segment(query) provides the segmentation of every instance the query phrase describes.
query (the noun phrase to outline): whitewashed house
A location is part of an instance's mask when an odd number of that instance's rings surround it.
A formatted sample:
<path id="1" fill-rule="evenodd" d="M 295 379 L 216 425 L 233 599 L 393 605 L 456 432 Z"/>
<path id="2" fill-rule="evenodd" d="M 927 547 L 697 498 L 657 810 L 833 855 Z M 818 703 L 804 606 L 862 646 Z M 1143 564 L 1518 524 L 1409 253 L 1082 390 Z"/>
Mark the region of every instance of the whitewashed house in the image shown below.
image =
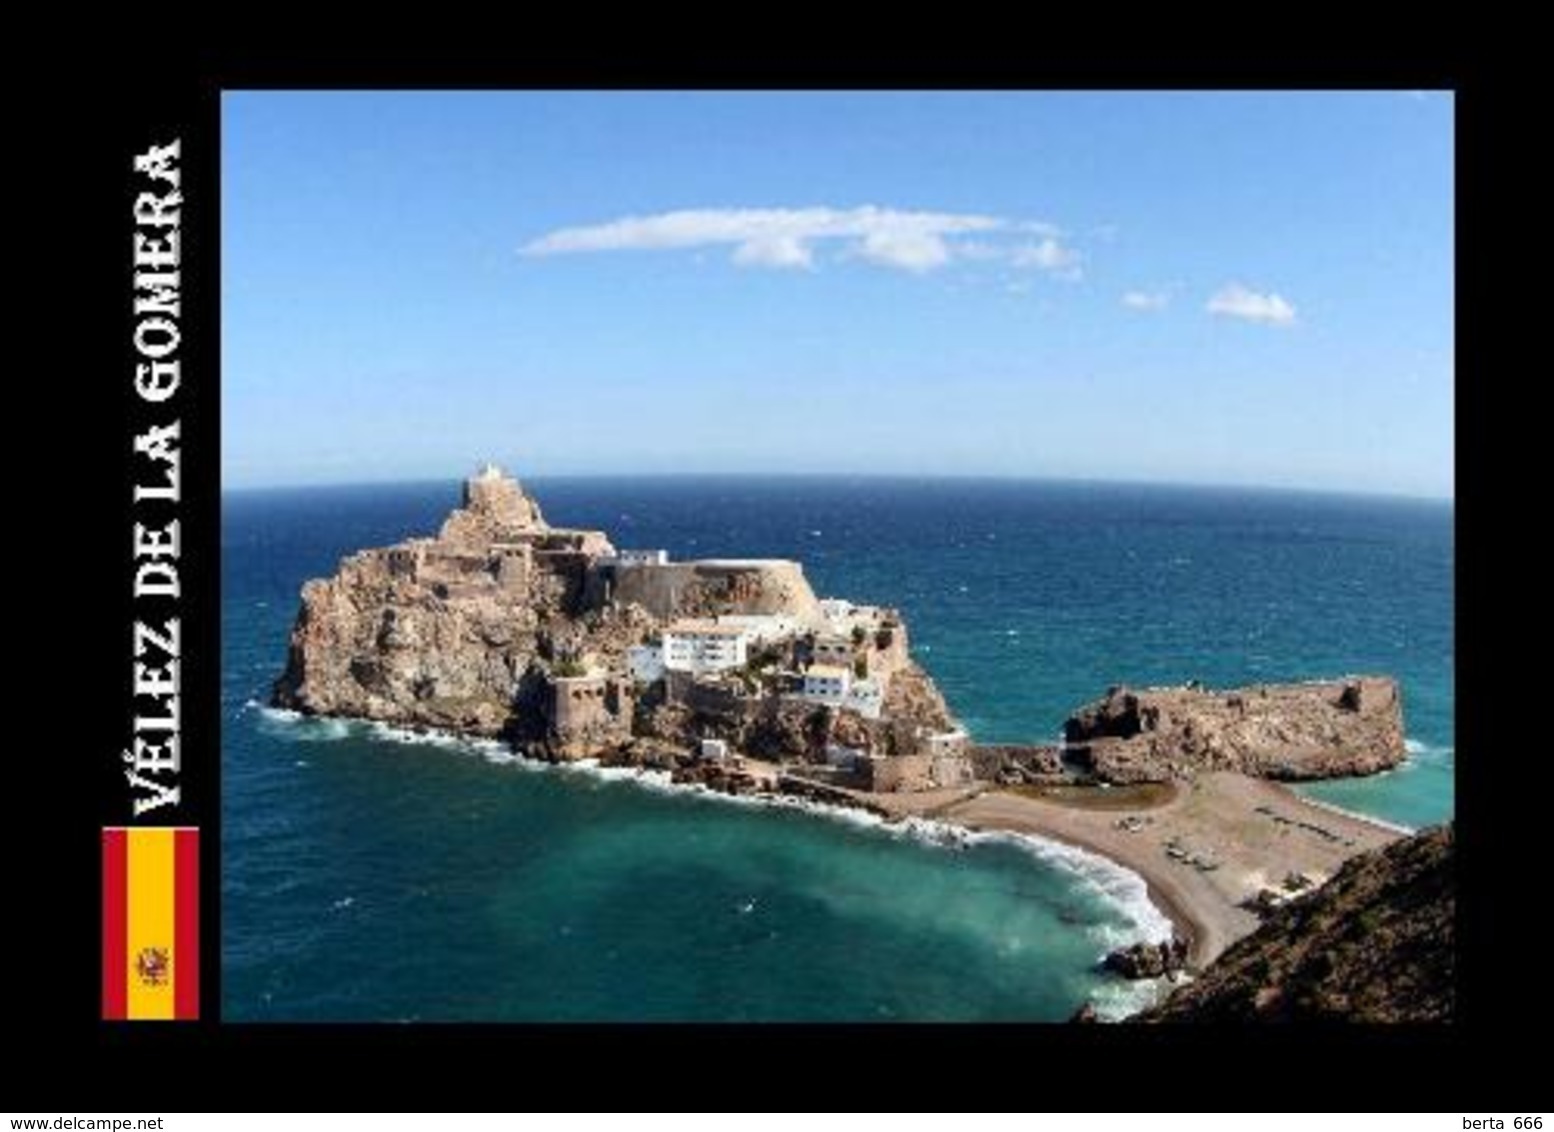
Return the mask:
<path id="1" fill-rule="evenodd" d="M 845 666 L 814 664 L 804 673 L 803 694 L 806 698 L 839 704 L 847 695 L 850 688 L 852 676 L 851 670 Z"/>
<path id="2" fill-rule="evenodd" d="M 878 681 L 871 679 L 854 679 L 841 705 L 855 711 L 867 718 L 879 718 L 882 710 L 883 698 L 883 689 Z"/>
<path id="3" fill-rule="evenodd" d="M 668 551 L 664 549 L 621 549 L 607 562 L 624 566 L 660 566 L 667 565 L 669 561 Z"/>
<path id="4" fill-rule="evenodd" d="M 663 665 L 667 670 L 695 673 L 722 671 L 742 667 L 747 661 L 747 636 L 743 629 L 708 621 L 687 621 L 675 622 L 663 635 Z"/>
<path id="5" fill-rule="evenodd" d="M 717 625 L 742 629 L 750 643 L 763 644 L 791 638 L 801 630 L 802 626 L 798 619 L 788 614 L 723 614 L 716 618 Z"/>

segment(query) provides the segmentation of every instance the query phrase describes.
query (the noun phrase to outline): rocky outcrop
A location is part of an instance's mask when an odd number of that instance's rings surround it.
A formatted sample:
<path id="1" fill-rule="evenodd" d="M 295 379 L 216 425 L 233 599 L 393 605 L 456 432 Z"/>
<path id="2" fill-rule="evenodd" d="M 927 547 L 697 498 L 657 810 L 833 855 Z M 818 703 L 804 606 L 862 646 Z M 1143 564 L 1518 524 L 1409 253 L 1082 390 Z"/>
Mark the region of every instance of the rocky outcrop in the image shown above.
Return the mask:
<path id="1" fill-rule="evenodd" d="M 1370 774 L 1397 764 L 1406 756 L 1398 683 L 1387 677 L 1365 676 L 1325 682 L 1258 686 L 1217 692 L 1197 687 L 1140 689 L 1113 687 L 1102 700 L 1082 708 L 1067 720 L 1063 729 L 1070 756 L 1101 780 L 1118 784 L 1184 778 L 1203 771 L 1231 770 L 1256 776 L 1289 780 Z"/>
<path id="2" fill-rule="evenodd" d="M 1006 785 L 1053 783 L 1067 781 L 1072 777 L 1063 765 L 1060 747 L 1048 745 L 979 744 L 972 747 L 970 753 L 976 775 L 979 779 Z"/>
<path id="3" fill-rule="evenodd" d="M 883 708 L 886 717 L 897 720 L 910 721 L 913 726 L 936 732 L 947 731 L 955 726 L 942 694 L 927 673 L 911 662 L 903 660 L 889 681 Z M 904 657 L 904 630 L 898 628 L 894 638 Z"/>
<path id="4" fill-rule="evenodd" d="M 588 557 L 611 549 L 603 533 L 552 528 L 516 482 L 488 471 L 466 482 L 463 506 L 451 513 L 437 539 L 412 539 L 392 547 L 362 551 L 344 559 L 334 577 L 306 582 L 290 642 L 287 667 L 272 693 L 276 704 L 314 714 L 351 716 L 493 736 L 515 728 L 532 735 L 543 727 L 544 707 L 540 684 L 547 671 L 588 649 L 607 649 L 640 639 L 650 624 L 631 610 L 601 610 L 586 618 L 579 604 Z"/>
<path id="5" fill-rule="evenodd" d="M 1174 938 L 1156 943 L 1141 942 L 1111 951 L 1102 960 L 1102 968 L 1130 980 L 1158 978 L 1183 970 L 1186 966 L 1188 947 L 1185 940 Z"/>
<path id="6" fill-rule="evenodd" d="M 1136 1017 L 1147 1022 L 1309 1020 L 1368 1022 L 1450 1021 L 1454 1013 L 1454 942 L 1455 914 L 1454 831 L 1449 825 L 1431 829 L 1351 859 L 1324 885 L 1273 910 L 1258 929 L 1229 948 L 1194 981 L 1176 990 L 1165 1002 Z"/>
<path id="7" fill-rule="evenodd" d="M 777 762 L 823 763 L 836 746 L 870 757 L 932 756 L 931 771 L 903 770 L 894 788 L 917 790 L 970 768 L 963 755 L 930 746 L 930 738 L 955 729 L 940 691 L 908 654 L 906 629 L 892 610 L 876 610 L 839 645 L 845 664 L 886 689 L 876 719 L 839 703 L 827 705 L 799 698 L 793 669 L 813 662 L 814 643 L 832 627 L 797 562 L 761 559 L 715 559 L 678 563 L 618 554 L 603 531 L 554 527 L 518 482 L 490 467 L 465 482 L 463 498 L 435 536 L 349 555 L 333 577 L 306 582 L 283 673 L 272 691 L 275 704 L 313 714 L 356 717 L 509 739 L 528 754 L 562 760 L 590 757 L 634 763 L 698 749 L 702 739 L 724 739 L 730 750 Z M 628 654 L 683 619 L 725 617 L 782 623 L 785 645 L 761 644 L 750 666 L 697 677 L 678 670 L 650 680 L 635 679 Z M 667 767 L 683 773 L 679 760 L 667 756 Z"/>

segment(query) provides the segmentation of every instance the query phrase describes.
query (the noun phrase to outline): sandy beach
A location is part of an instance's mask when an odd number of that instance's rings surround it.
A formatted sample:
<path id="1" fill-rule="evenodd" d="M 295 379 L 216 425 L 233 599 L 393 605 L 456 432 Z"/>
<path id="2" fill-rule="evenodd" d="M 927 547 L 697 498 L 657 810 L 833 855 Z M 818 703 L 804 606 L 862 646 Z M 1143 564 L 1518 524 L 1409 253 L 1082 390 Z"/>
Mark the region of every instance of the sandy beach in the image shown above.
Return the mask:
<path id="1" fill-rule="evenodd" d="M 1310 803 L 1277 783 L 1219 771 L 1178 786 L 1170 799 L 1134 808 L 1097 795 L 1101 806 L 997 789 L 986 790 L 971 796 L 916 797 L 917 805 L 900 807 L 979 830 L 1000 829 L 1039 835 L 1094 851 L 1138 873 L 1146 881 L 1152 899 L 1189 941 L 1189 965 L 1199 969 L 1258 924 L 1257 915 L 1240 905 L 1266 887 L 1279 889 L 1290 874 L 1303 874 L 1317 884 L 1329 878 L 1349 856 L 1390 843 L 1401 835 L 1394 829 Z"/>

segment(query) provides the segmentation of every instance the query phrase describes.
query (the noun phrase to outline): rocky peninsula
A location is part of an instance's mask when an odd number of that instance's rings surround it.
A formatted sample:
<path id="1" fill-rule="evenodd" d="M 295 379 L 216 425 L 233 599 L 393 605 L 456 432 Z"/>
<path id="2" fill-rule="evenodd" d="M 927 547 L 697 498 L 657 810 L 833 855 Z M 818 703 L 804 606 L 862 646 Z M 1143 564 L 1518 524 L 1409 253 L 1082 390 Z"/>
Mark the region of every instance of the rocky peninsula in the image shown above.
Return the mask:
<path id="1" fill-rule="evenodd" d="M 555 761 L 585 759 L 666 769 L 685 779 L 754 790 L 778 769 L 803 769 L 812 780 L 875 792 L 966 786 L 974 781 L 968 741 L 933 682 L 910 656 L 907 628 L 896 610 L 816 597 L 798 562 L 774 559 L 720 558 L 673 563 L 663 550 L 618 550 L 602 531 L 554 527 L 516 481 L 489 466 L 465 483 L 462 502 L 435 536 L 351 554 L 332 578 L 307 582 L 291 637 L 287 667 L 272 693 L 275 705 L 313 714 L 354 717 L 505 739 L 524 755 Z"/>
<path id="2" fill-rule="evenodd" d="M 674 562 L 662 548 L 617 548 L 603 531 L 553 526 L 518 482 L 490 465 L 464 483 L 463 497 L 436 535 L 351 554 L 331 578 L 307 581 L 273 703 L 306 714 L 351 717 L 501 739 L 529 758 L 657 768 L 678 781 L 735 793 L 788 793 L 876 811 L 1053 837 L 1099 852 L 1140 873 L 1183 940 L 1158 952 L 1159 966 L 1203 966 L 1296 892 L 1321 885 L 1350 856 L 1389 843 L 1404 831 L 1311 804 L 1272 781 L 1373 773 L 1405 758 L 1397 683 L 1381 675 L 1217 691 L 1201 687 L 1114 689 L 1068 718 L 1061 745 L 974 745 L 910 650 L 908 627 L 898 610 L 815 595 L 799 562 L 727 557 Z M 1157 975 L 1155 957 L 1114 958 L 1110 967 L 1128 974 Z"/>

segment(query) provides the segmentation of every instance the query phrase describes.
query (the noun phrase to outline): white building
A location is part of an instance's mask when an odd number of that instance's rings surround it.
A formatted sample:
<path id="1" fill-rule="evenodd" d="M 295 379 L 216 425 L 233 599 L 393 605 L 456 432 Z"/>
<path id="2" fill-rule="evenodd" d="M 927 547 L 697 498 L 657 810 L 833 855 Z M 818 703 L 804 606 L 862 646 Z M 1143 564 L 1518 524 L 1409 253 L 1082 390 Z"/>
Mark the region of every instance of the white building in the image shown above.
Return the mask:
<path id="1" fill-rule="evenodd" d="M 964 729 L 958 727 L 948 731 L 925 735 L 925 745 L 929 754 L 944 756 L 963 753 L 968 745 L 969 735 Z"/>
<path id="2" fill-rule="evenodd" d="M 850 669 L 841 666 L 814 664 L 804 673 L 803 695 L 807 698 L 839 703 L 847 696 L 851 683 L 852 674 Z"/>
<path id="3" fill-rule="evenodd" d="M 850 618 L 855 608 L 853 603 L 844 599 L 830 598 L 824 598 L 819 601 L 820 611 L 829 621 L 836 622 L 844 621 Z"/>
<path id="4" fill-rule="evenodd" d="M 720 761 L 726 758 L 728 754 L 727 742 L 723 739 L 711 738 L 703 738 L 700 742 L 700 756 L 701 760 Z"/>
<path id="5" fill-rule="evenodd" d="M 886 612 L 882 607 L 871 605 L 860 605 L 843 599 L 825 598 L 819 601 L 820 610 L 832 632 L 845 636 L 850 635 L 854 628 L 860 626 L 871 632 L 885 620 Z"/>
<path id="6" fill-rule="evenodd" d="M 630 647 L 627 651 L 627 661 L 630 674 L 633 679 L 645 683 L 652 683 L 662 678 L 665 670 L 663 645 L 643 644 Z"/>
<path id="7" fill-rule="evenodd" d="M 674 624 L 663 634 L 662 658 L 665 669 L 695 673 L 720 671 L 741 667 L 747 662 L 747 636 L 741 628 L 704 621 L 682 621 Z"/>
<path id="8" fill-rule="evenodd" d="M 717 625 L 737 628 L 743 631 L 750 642 L 759 644 L 788 639 L 798 634 L 802 627 L 798 619 L 786 614 L 727 614 L 717 616 Z"/>
<path id="9" fill-rule="evenodd" d="M 668 551 L 664 549 L 621 549 L 609 560 L 612 564 L 627 566 L 647 565 L 652 566 L 660 566 L 667 565 L 669 561 Z"/>
<path id="10" fill-rule="evenodd" d="M 879 683 L 872 679 L 857 679 L 852 682 L 850 688 L 843 701 L 841 706 L 854 710 L 866 718 L 877 719 L 881 714 L 883 699 L 883 689 Z"/>

